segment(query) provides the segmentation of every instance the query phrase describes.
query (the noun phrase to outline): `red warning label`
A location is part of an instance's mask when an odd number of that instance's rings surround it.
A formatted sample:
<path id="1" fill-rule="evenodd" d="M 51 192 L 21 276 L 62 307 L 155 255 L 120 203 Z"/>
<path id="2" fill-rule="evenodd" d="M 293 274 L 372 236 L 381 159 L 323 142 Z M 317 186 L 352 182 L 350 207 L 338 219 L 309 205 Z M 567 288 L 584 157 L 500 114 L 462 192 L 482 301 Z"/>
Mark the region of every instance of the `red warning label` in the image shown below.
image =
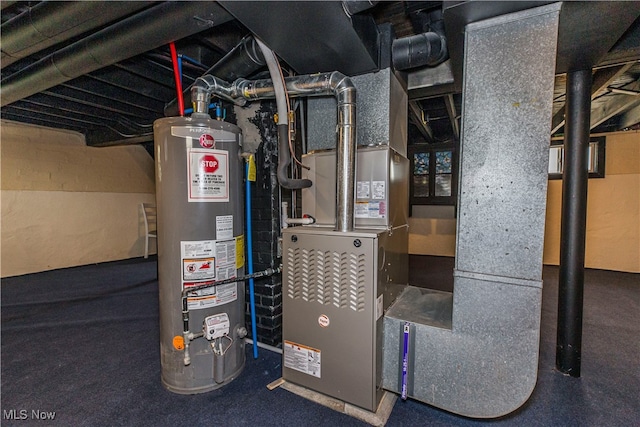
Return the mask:
<path id="1" fill-rule="evenodd" d="M 188 202 L 229 202 L 229 166 L 228 162 L 229 156 L 229 152 L 222 150 L 213 150 L 197 148 L 188 148 L 188 162 L 187 166 L 188 172 Z"/>
<path id="2" fill-rule="evenodd" d="M 215 258 L 211 257 L 212 258 L 188 259 L 183 259 L 183 281 L 192 281 L 213 279 L 216 277 Z"/>

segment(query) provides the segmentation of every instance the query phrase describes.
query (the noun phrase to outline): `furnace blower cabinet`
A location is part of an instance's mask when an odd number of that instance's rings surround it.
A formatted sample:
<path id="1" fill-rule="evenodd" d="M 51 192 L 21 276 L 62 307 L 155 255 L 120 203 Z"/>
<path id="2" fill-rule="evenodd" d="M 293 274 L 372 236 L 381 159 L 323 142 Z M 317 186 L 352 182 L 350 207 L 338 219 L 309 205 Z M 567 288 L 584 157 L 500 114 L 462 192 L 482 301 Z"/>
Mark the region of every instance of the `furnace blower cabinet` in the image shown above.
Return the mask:
<path id="1" fill-rule="evenodd" d="M 408 189 L 408 160 L 387 146 L 360 147 L 357 152 L 355 219 L 355 230 L 347 232 L 334 231 L 335 217 L 336 151 L 323 151 L 305 156 L 303 162 L 311 168 L 304 176 L 314 182 L 313 186 L 302 191 L 302 210 L 317 219 L 314 225 L 285 229 L 283 236 L 283 379 L 375 413 L 382 396 L 382 348 L 383 314 L 408 282 L 408 236 L 406 200 Z"/>
<path id="2" fill-rule="evenodd" d="M 402 276 L 406 276 L 408 269 L 402 267 L 402 242 L 407 240 L 407 228 L 401 228 L 392 234 L 385 230 L 363 229 L 340 233 L 307 226 L 288 229 L 283 233 L 283 248 L 286 259 L 283 272 L 283 379 L 363 408 L 375 412 L 382 396 L 382 346 L 383 314 L 403 285 Z"/>

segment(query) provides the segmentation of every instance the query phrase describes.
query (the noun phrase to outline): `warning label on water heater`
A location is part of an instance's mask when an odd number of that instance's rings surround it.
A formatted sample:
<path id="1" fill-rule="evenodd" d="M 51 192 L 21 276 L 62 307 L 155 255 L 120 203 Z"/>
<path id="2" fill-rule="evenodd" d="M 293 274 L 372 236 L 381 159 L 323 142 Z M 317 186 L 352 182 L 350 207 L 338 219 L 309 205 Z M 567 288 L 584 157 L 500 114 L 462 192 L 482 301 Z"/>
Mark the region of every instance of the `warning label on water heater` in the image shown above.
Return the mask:
<path id="1" fill-rule="evenodd" d="M 219 150 L 187 147 L 188 192 L 188 202 L 229 202 L 229 175 L 228 152 L 223 150 Z"/>
<path id="2" fill-rule="evenodd" d="M 206 280 L 215 278 L 215 258 L 211 258 L 195 259 L 183 258 L 183 277 L 184 281 Z"/>
<path id="3" fill-rule="evenodd" d="M 313 348 L 285 340 L 283 349 L 284 359 L 284 366 L 287 368 L 293 369 L 318 378 L 321 378 L 321 351 Z"/>
<path id="4" fill-rule="evenodd" d="M 216 281 L 236 278 L 236 239 L 222 241 L 211 240 L 195 241 L 181 241 L 182 283 L 183 290 L 205 285 L 213 285 L 210 287 L 198 290 L 190 294 L 187 300 L 189 309 L 203 309 L 226 304 L 238 300 L 237 282 L 215 285 Z"/>

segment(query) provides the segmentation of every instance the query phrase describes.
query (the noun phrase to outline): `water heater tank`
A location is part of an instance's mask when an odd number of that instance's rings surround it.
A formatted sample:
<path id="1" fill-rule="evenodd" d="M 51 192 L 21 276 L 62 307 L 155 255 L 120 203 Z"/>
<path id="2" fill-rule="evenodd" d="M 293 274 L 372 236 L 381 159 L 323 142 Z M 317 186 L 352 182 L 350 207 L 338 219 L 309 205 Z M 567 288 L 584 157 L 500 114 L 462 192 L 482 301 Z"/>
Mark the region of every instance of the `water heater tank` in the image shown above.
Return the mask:
<path id="1" fill-rule="evenodd" d="M 193 336 L 185 340 L 185 326 L 183 320 L 183 290 L 226 280 L 244 275 L 244 250 L 242 182 L 242 162 L 239 156 L 241 130 L 232 124 L 207 118 L 170 117 L 157 120 L 154 124 L 158 237 L 158 263 L 160 338 L 162 383 L 170 391 L 183 394 L 193 394 L 216 389 L 236 378 L 244 368 L 245 295 L 243 282 L 235 282 L 217 285 L 191 293 L 187 299 L 188 330 Z"/>

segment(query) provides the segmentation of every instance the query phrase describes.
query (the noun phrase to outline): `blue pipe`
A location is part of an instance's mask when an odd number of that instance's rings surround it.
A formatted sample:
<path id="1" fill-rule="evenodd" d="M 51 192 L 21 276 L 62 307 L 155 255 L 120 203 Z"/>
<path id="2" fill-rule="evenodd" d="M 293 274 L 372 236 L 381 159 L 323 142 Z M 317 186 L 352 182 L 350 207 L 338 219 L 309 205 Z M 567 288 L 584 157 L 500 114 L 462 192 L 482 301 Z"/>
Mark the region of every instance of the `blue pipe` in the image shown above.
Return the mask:
<path id="1" fill-rule="evenodd" d="M 206 69 L 207 68 L 205 65 L 198 61 L 197 60 L 185 55 L 182 55 L 182 59 L 195 65 Z"/>
<path id="2" fill-rule="evenodd" d="M 247 237 L 247 262 L 248 274 L 253 274 L 252 239 L 252 228 L 251 205 L 251 190 L 249 176 L 249 160 L 247 160 L 245 167 L 245 187 L 246 201 L 245 205 L 246 211 Z M 250 309 L 254 360 L 258 358 L 258 343 L 255 304 L 254 279 L 249 279 Z"/>
<path id="3" fill-rule="evenodd" d="M 178 55 L 178 65 L 180 80 L 180 85 L 182 88 L 183 82 L 182 63 L 182 55 Z"/>

